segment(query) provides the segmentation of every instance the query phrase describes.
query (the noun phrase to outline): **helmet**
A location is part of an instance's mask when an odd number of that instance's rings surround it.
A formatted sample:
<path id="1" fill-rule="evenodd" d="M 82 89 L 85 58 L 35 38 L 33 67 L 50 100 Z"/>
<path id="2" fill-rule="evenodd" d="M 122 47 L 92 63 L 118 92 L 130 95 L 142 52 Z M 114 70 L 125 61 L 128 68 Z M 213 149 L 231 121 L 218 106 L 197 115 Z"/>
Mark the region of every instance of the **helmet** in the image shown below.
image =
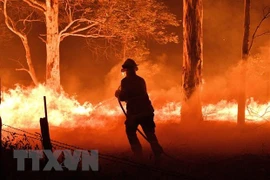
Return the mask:
<path id="1" fill-rule="evenodd" d="M 136 69 L 137 71 L 137 66 L 138 66 L 134 60 L 129 58 L 123 63 L 122 68 L 125 69 Z"/>

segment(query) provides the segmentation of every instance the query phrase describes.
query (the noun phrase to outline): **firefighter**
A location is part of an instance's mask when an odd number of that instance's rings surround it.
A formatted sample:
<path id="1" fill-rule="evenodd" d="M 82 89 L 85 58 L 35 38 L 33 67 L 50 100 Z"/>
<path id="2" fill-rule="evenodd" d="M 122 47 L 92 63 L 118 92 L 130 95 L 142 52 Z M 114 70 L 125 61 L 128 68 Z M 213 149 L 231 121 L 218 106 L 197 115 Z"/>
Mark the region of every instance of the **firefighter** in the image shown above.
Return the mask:
<path id="1" fill-rule="evenodd" d="M 136 74 L 137 69 L 138 71 L 138 66 L 135 61 L 131 59 L 128 59 L 123 63 L 121 71 L 126 73 L 126 77 L 122 79 L 120 87 L 115 93 L 115 96 L 121 101 L 126 101 L 126 112 L 127 118 L 125 122 L 126 132 L 127 137 L 134 155 L 138 158 L 142 158 L 143 153 L 142 152 L 142 147 L 136 133 L 136 131 L 139 125 L 141 126 L 147 138 L 150 143 L 155 159 L 156 160 L 160 160 L 160 157 L 163 152 L 163 150 L 159 143 L 155 133 L 154 113 L 154 109 L 150 100 L 147 92 L 145 80 L 141 77 Z"/>

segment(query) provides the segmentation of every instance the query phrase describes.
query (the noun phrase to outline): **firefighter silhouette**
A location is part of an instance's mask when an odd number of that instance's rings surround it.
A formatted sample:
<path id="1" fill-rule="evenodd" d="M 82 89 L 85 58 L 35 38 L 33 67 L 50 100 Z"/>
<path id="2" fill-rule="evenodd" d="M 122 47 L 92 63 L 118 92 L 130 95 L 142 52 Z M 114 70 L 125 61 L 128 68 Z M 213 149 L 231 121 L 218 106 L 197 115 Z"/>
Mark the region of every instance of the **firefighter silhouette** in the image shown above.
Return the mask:
<path id="1" fill-rule="evenodd" d="M 115 91 L 115 95 L 119 101 L 126 101 L 126 116 L 127 118 L 125 122 L 126 132 L 127 137 L 131 147 L 131 149 L 136 157 L 141 158 L 143 154 L 142 151 L 142 147 L 136 133 L 138 126 L 140 125 L 150 144 L 155 158 L 155 160 L 159 160 L 162 153 L 163 153 L 163 149 L 159 143 L 155 133 L 155 128 L 156 126 L 154 120 L 154 109 L 148 95 L 145 80 L 141 77 L 136 74 L 137 69 L 138 71 L 138 66 L 135 61 L 131 59 L 128 59 L 123 63 L 121 71 L 126 73 L 126 77 L 121 80 L 121 84 L 119 89 Z"/>

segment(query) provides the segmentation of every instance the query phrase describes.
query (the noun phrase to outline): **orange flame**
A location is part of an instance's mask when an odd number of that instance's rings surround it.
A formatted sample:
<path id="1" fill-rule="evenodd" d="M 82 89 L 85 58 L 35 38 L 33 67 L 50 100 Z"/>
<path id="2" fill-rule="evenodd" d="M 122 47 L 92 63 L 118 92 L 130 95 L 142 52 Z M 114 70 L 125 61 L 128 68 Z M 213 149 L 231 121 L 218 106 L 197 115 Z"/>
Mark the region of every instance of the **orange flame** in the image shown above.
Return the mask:
<path id="1" fill-rule="evenodd" d="M 35 88 L 23 88 L 18 86 L 14 89 L 10 89 L 2 93 L 3 97 L 2 103 L 0 109 L 1 116 L 4 124 L 22 128 L 39 128 L 39 119 L 45 116 L 44 109 L 43 96 L 46 96 L 48 117 L 48 120 L 51 126 L 59 126 L 71 128 L 72 127 L 83 127 L 88 126 L 97 128 L 107 126 L 111 123 L 123 120 L 123 112 L 119 106 L 116 98 L 112 98 L 102 102 L 95 106 L 89 102 L 85 102 L 84 104 L 80 104 L 75 97 L 69 97 L 65 92 L 58 93 L 42 85 L 40 85 Z M 204 105 L 202 109 L 205 120 L 231 121 L 236 122 L 237 112 L 237 102 L 230 102 L 223 100 L 216 104 L 212 104 Z M 170 102 L 163 105 L 163 106 L 155 111 L 155 119 L 157 123 L 176 122 L 180 122 L 181 102 Z M 248 100 L 246 114 L 247 121 L 256 122 L 260 122 L 268 120 L 270 117 L 270 113 L 267 111 L 270 106 L 270 102 L 265 104 L 259 104 L 251 98 Z"/>

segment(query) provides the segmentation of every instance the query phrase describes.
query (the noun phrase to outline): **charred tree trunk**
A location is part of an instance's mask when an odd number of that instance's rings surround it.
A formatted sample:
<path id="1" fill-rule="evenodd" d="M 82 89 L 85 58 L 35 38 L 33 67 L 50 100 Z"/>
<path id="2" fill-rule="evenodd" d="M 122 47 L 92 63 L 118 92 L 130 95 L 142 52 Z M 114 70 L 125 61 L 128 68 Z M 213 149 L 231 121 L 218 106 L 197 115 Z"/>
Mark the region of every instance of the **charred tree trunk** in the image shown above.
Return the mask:
<path id="1" fill-rule="evenodd" d="M 46 65 L 46 85 L 57 90 L 61 89 L 60 78 L 60 38 L 58 26 L 58 15 L 59 7 L 58 0 L 50 1 L 52 0 L 46 0 L 46 8 L 47 8 L 45 13 L 46 19 L 46 28 L 47 32 L 46 47 L 47 58 L 46 59 L 47 64 Z"/>
<path id="2" fill-rule="evenodd" d="M 181 121 L 186 122 L 198 122 L 203 120 L 202 115 L 200 95 L 200 87 L 202 80 L 202 72 L 203 56 L 202 51 L 203 43 L 202 39 L 203 35 L 202 28 L 202 23 L 203 13 L 202 0 L 184 0 L 183 9 L 183 63 L 182 82 L 182 86 L 184 98 L 182 105 L 181 112 Z"/>
<path id="3" fill-rule="evenodd" d="M 246 97 L 246 65 L 249 55 L 249 44 L 250 24 L 250 12 L 251 0 L 245 0 L 244 15 L 244 31 L 242 47 L 242 57 L 240 69 L 240 75 L 238 101 L 238 110 L 237 123 L 240 124 L 244 124 L 245 122 L 245 117 Z"/>

